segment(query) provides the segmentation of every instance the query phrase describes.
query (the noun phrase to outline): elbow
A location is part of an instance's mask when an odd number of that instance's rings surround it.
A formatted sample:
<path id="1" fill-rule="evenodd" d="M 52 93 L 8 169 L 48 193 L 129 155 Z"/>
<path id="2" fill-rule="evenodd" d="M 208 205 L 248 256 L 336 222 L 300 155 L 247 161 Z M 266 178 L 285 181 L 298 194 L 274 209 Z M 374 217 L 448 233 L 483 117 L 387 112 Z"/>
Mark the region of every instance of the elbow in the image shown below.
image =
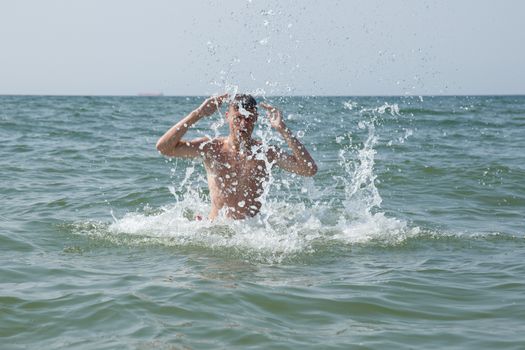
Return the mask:
<path id="1" fill-rule="evenodd" d="M 312 175 L 312 177 L 316 175 L 318 171 L 318 168 L 316 164 L 314 163 L 311 168 L 310 175 L 311 177 Z"/>
<path id="2" fill-rule="evenodd" d="M 156 148 L 161 154 L 166 155 L 167 147 L 166 143 L 161 139 L 159 139 L 159 140 L 156 144 Z"/>
<path id="3" fill-rule="evenodd" d="M 312 177 L 316 175 L 318 170 L 318 168 L 316 164 L 314 163 L 310 163 L 312 164 L 308 164 L 308 166 L 307 170 L 305 174 L 305 176 Z"/>

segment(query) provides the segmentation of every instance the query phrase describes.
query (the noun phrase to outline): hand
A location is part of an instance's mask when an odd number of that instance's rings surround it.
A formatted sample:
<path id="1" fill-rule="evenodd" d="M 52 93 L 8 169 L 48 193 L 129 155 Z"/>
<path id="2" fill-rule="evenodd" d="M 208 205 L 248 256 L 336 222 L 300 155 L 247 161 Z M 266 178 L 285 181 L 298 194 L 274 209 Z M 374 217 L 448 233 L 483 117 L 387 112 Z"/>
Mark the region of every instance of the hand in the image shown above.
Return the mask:
<path id="1" fill-rule="evenodd" d="M 200 117 L 202 117 L 209 116 L 213 114 L 219 109 L 222 104 L 224 100 L 228 98 L 228 94 L 222 94 L 224 95 L 217 96 L 213 96 L 208 98 L 197 108 L 197 112 Z"/>
<path id="2" fill-rule="evenodd" d="M 262 102 L 258 105 L 267 110 L 267 113 L 269 117 L 271 126 L 277 130 L 280 131 L 284 130 L 286 127 L 282 119 L 282 115 L 280 111 L 274 107 L 266 103 Z"/>

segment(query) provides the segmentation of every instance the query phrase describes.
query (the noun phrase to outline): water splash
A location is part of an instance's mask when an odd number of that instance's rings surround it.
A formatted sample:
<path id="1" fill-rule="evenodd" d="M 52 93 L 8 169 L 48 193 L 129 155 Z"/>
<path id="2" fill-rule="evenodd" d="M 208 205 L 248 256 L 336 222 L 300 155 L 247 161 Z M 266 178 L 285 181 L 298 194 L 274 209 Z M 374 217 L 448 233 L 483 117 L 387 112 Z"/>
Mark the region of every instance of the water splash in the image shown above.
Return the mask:
<path id="1" fill-rule="evenodd" d="M 376 151 L 375 147 L 378 141 L 376 130 L 377 116 L 384 114 L 388 109 L 392 115 L 399 115 L 399 108 L 395 105 L 385 104 L 377 108 L 363 108 L 358 112 L 367 119 L 358 121 L 358 129 L 363 129 L 367 131 L 367 136 L 361 148 L 357 148 L 350 143 L 339 151 L 339 164 L 344 170 L 344 176 L 338 178 L 344 183 L 345 197 L 343 201 L 344 210 L 339 219 L 338 227 L 341 232 L 334 237 L 345 242 L 352 243 L 362 243 L 372 241 L 380 241 L 390 244 L 395 244 L 403 241 L 407 238 L 419 234 L 419 228 L 411 228 L 402 220 L 387 217 L 380 211 L 382 199 L 376 185 L 377 176 L 374 171 Z M 345 102 L 345 107 L 350 110 L 354 109 L 358 105 Z M 353 136 L 349 133 L 346 137 L 351 141 Z M 337 142 L 342 143 L 343 139 L 339 138 Z"/>
<path id="2" fill-rule="evenodd" d="M 153 210 L 149 208 L 116 218 L 114 223 L 91 226 L 82 233 L 113 242 L 135 245 L 154 244 L 181 247 L 196 247 L 212 251 L 238 255 L 244 259 L 275 263 L 304 254 L 312 254 L 334 244 L 397 244 L 419 233 L 419 229 L 409 227 L 405 221 L 385 216 L 381 209 L 382 199 L 376 185 L 377 176 L 374 171 L 379 122 L 379 117 L 387 113 L 393 116 L 399 113 L 397 107 L 387 104 L 374 108 L 363 108 L 354 103 L 348 102 L 343 104 L 350 114 L 357 116 L 355 132 L 363 135 L 363 142 L 355 142 L 359 137 L 349 131 L 335 141 L 340 148 L 338 156 L 338 175 L 334 177 L 335 186 L 341 186 L 345 196 L 337 198 L 340 189 L 333 187 L 320 188 L 314 179 L 307 179 L 273 172 L 272 163 L 266 162 L 269 177 L 264 186 L 264 191 L 260 199 L 263 204 L 260 214 L 253 218 L 241 221 L 233 221 L 220 214 L 215 221 L 195 220 L 196 216 L 206 217 L 210 209 L 209 199 L 204 172 L 200 163 L 174 160 L 172 171 L 174 184 L 168 188 L 174 197 L 174 204 Z M 262 152 L 267 151 L 270 145 L 283 142 L 262 117 L 262 122 L 254 135 L 262 141 Z M 177 174 L 184 174 L 182 179 L 177 180 Z"/>

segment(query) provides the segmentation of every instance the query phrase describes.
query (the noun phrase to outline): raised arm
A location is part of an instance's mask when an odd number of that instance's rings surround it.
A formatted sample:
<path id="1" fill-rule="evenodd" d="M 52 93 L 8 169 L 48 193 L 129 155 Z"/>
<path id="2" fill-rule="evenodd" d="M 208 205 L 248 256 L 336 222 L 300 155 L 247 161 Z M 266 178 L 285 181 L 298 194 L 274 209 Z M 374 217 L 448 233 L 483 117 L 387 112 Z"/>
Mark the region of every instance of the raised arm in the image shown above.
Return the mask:
<path id="1" fill-rule="evenodd" d="M 303 176 L 314 176 L 317 172 L 317 166 L 314 160 L 301 142 L 292 134 L 291 130 L 287 127 L 282 119 L 282 115 L 280 111 L 268 104 L 264 103 L 258 104 L 263 108 L 267 110 L 271 125 L 284 138 L 292 152 L 291 155 L 281 149 L 277 149 L 270 154 L 271 158 L 276 161 L 276 164 L 283 169 Z"/>
<path id="2" fill-rule="evenodd" d="M 225 94 L 220 96 L 209 97 L 197 108 L 169 129 L 158 141 L 156 145 L 157 150 L 162 154 L 171 157 L 185 157 L 194 158 L 200 156 L 204 144 L 210 140 L 204 137 L 199 138 L 189 141 L 182 140 L 182 138 L 190 127 L 202 118 L 213 114 L 216 112 L 228 95 Z"/>

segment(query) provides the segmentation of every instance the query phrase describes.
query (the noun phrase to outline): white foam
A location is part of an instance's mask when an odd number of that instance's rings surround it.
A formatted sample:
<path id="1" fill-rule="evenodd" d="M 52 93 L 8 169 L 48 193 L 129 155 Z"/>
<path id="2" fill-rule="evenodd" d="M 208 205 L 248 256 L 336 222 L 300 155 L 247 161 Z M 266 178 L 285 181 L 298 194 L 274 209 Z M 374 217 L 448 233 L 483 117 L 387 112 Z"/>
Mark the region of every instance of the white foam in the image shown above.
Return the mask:
<path id="1" fill-rule="evenodd" d="M 234 221 L 221 216 L 212 222 L 206 219 L 199 221 L 193 219 L 197 215 L 205 217 L 209 210 L 208 200 L 195 190 L 194 167 L 190 165 L 186 170 L 186 175 L 178 187 L 185 188 L 184 194 L 176 194 L 177 202 L 170 206 L 162 208 L 160 213 L 151 214 L 143 213 L 129 213 L 108 227 L 110 234 L 141 237 L 135 241 L 140 245 L 149 239 L 156 243 L 180 246 L 197 246 L 213 249 L 233 248 L 250 256 L 270 262 L 279 262 L 284 258 L 298 254 L 315 252 L 315 242 L 334 242 L 346 244 L 361 244 L 371 242 L 378 242 L 382 244 L 397 244 L 419 233 L 419 229 L 410 227 L 402 220 L 385 216 L 380 209 L 382 199 L 375 185 L 374 165 L 376 152 L 374 148 L 377 142 L 376 132 L 373 118 L 360 120 L 360 127 L 367 130 L 368 134 L 362 148 L 343 147 L 339 154 L 339 165 L 344 171 L 344 176 L 337 178 L 344 184 L 345 198 L 340 203 L 318 200 L 328 191 L 335 191 L 335 189 L 319 188 L 312 179 L 294 178 L 284 175 L 283 179 L 276 178 L 270 171 L 269 181 L 265 185 L 262 197 L 263 207 L 259 216 L 248 220 Z M 295 184 L 303 196 L 308 195 L 308 200 L 293 201 L 291 197 L 281 197 L 288 191 L 275 191 L 284 187 L 289 189 Z M 268 127 L 259 131 L 258 135 L 263 141 L 263 148 L 267 147 L 274 136 Z M 280 192 L 281 198 L 271 195 L 272 189 L 276 192 Z M 380 106 L 382 114 L 388 108 Z M 371 110 L 370 115 L 374 115 L 377 111 Z M 271 164 L 267 164 L 268 169 L 271 170 Z"/>

